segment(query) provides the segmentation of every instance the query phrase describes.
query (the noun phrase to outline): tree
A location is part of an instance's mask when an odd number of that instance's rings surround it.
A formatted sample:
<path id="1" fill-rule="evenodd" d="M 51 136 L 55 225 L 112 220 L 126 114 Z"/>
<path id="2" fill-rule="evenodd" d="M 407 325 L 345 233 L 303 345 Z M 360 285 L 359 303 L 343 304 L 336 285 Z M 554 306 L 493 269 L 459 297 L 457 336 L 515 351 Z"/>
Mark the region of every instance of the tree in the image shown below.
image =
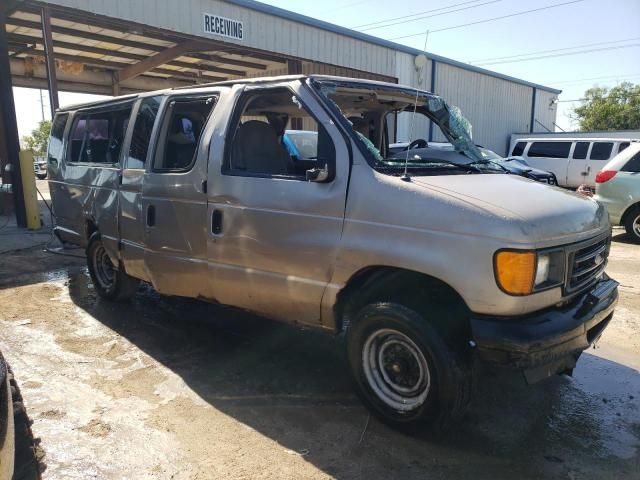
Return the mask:
<path id="1" fill-rule="evenodd" d="M 44 120 L 39 122 L 38 127 L 31 131 L 31 135 L 24 136 L 22 139 L 23 149 L 32 151 L 35 156 L 44 156 L 47 150 L 48 140 L 51 128 L 51 120 Z"/>
<path id="2" fill-rule="evenodd" d="M 585 93 L 583 103 L 573 110 L 573 118 L 579 122 L 580 130 L 586 131 L 593 130 L 602 130 L 607 131 L 640 129 L 640 84 L 634 85 L 629 82 L 624 82 L 610 89 L 605 87 L 595 87 L 588 89 Z"/>

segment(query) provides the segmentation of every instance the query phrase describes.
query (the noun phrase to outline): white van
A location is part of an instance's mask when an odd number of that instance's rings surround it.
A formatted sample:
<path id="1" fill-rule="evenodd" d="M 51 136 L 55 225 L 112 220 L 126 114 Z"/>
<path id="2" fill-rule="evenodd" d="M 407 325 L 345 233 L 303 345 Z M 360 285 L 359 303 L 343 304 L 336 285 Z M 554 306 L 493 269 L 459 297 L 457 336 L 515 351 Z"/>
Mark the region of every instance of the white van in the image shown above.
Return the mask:
<path id="1" fill-rule="evenodd" d="M 598 138 L 564 137 L 560 139 L 525 138 L 512 137 L 509 153 L 510 155 L 523 157 L 529 165 L 536 168 L 553 172 L 556 176 L 560 186 L 576 188 L 584 184 L 595 188 L 595 176 L 607 163 L 611 159 L 630 145 L 631 139 L 621 138 Z"/>

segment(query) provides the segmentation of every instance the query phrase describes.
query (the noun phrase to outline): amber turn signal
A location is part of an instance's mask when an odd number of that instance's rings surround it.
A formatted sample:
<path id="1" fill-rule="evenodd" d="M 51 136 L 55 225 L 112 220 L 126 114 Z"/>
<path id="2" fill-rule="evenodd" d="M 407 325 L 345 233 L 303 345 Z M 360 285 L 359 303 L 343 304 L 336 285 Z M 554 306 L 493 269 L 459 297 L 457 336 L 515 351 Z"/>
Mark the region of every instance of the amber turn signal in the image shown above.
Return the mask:
<path id="1" fill-rule="evenodd" d="M 536 256 L 535 252 L 525 251 L 499 251 L 495 257 L 495 274 L 497 282 L 501 289 L 507 293 L 513 295 L 526 295 L 531 293 L 533 289 L 536 266 Z"/>

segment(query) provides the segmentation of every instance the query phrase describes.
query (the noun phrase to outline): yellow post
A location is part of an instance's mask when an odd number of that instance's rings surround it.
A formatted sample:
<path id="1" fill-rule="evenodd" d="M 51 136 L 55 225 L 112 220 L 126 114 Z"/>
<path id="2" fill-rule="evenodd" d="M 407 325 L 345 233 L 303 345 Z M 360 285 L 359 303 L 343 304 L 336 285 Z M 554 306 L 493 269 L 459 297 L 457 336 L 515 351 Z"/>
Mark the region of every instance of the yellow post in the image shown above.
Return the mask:
<path id="1" fill-rule="evenodd" d="M 19 154 L 23 193 L 25 205 L 27 229 L 32 230 L 41 229 L 41 224 L 37 199 L 35 178 L 33 153 L 30 151 L 20 151 Z"/>

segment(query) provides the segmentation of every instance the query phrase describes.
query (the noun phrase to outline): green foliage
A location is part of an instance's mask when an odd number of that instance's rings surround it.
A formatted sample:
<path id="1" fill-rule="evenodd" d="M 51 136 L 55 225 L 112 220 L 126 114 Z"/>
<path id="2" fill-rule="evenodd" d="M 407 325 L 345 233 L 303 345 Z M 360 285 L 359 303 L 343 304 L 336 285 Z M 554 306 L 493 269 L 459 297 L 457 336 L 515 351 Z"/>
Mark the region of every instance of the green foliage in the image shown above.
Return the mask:
<path id="1" fill-rule="evenodd" d="M 51 128 L 51 120 L 44 120 L 39 122 L 38 127 L 31 132 L 31 135 L 24 136 L 22 139 L 22 145 L 25 150 L 30 150 L 37 156 L 44 156 L 46 153 L 48 144 L 48 140 Z"/>
<path id="2" fill-rule="evenodd" d="M 579 122 L 580 130 L 586 131 L 595 130 L 611 131 L 616 130 L 631 130 L 640 129 L 640 84 L 634 85 L 629 82 L 624 82 L 612 88 L 596 87 L 591 88 L 585 92 L 584 101 L 581 106 L 575 108 L 573 118 Z"/>

